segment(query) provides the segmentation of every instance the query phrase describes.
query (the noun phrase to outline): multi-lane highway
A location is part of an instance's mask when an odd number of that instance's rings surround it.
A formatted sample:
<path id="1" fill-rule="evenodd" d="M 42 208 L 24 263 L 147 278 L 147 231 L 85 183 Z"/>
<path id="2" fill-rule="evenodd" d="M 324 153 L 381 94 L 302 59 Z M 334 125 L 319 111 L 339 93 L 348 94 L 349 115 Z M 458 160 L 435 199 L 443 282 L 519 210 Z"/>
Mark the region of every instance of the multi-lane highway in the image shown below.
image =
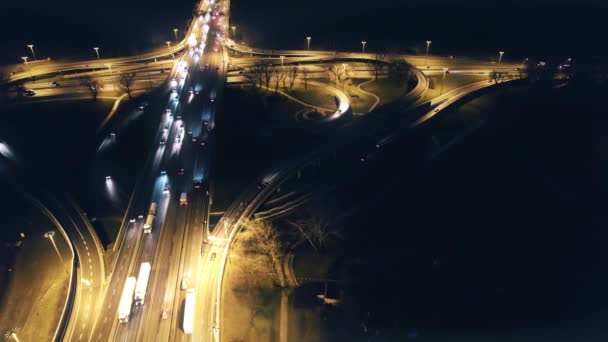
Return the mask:
<path id="1" fill-rule="evenodd" d="M 188 38 L 190 46 L 180 59 L 173 73 L 173 78 L 169 83 L 170 92 L 167 107 L 160 110 L 162 116 L 150 158 L 145 167 L 126 216 L 124 234 L 118 242 L 118 249 L 100 313 L 91 336 L 92 341 L 114 340 L 119 341 L 188 340 L 192 337 L 183 332 L 183 304 L 185 292 L 182 288 L 198 289 L 201 266 L 201 247 L 206 236 L 210 195 L 208 186 L 209 170 L 212 156 L 216 101 L 219 97 L 223 83 L 226 63 L 222 43 L 227 21 L 219 12 L 222 5 L 204 1 L 200 6 L 201 14 L 193 24 L 192 35 Z M 128 276 L 137 276 L 141 262 L 151 262 L 152 268 L 146 300 L 143 306 L 134 306 L 128 322 L 119 324 L 117 312 L 123 286 Z M 144 218 L 152 201 L 158 205 L 150 234 L 145 234 L 142 227 Z M 193 334 L 201 334 L 202 325 L 194 323 Z M 181 196 L 187 196 L 187 204 L 179 200 Z"/>

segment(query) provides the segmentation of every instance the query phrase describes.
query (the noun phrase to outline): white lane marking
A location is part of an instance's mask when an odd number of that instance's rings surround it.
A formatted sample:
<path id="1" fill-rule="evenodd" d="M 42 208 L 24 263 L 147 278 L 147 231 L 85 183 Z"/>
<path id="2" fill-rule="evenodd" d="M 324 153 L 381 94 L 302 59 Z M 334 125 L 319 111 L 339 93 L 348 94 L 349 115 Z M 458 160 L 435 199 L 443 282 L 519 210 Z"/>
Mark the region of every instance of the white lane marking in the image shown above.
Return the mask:
<path id="1" fill-rule="evenodd" d="M 82 332 L 79 336 L 79 340 L 82 340 L 83 334 Z"/>

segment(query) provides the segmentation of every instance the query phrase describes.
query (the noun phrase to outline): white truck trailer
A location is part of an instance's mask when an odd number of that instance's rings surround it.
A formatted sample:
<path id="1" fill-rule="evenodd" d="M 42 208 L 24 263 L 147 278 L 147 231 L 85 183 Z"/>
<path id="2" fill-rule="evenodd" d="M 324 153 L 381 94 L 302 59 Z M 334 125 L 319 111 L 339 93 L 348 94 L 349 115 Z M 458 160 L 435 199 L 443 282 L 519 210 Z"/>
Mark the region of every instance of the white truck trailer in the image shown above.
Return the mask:
<path id="1" fill-rule="evenodd" d="M 151 233 L 151 230 L 152 226 L 156 213 L 157 206 L 156 202 L 152 202 L 150 206 L 149 211 L 147 216 L 143 227 L 144 231 L 145 234 Z"/>
<path id="2" fill-rule="evenodd" d="M 134 299 L 135 305 L 144 305 L 145 297 L 149 280 L 151 270 L 151 266 L 149 262 L 143 262 L 140 267 L 139 275 L 138 276 L 135 291 Z"/>
<path id="3" fill-rule="evenodd" d="M 183 329 L 185 334 L 192 334 L 193 330 L 194 309 L 195 305 L 195 293 L 193 288 L 188 289 L 186 294 L 185 301 L 183 321 Z"/>
<path id="4" fill-rule="evenodd" d="M 133 299 L 134 292 L 136 284 L 136 277 L 128 277 L 125 283 L 121 297 L 118 309 L 118 314 L 119 322 L 124 323 L 128 322 L 130 316 Z"/>

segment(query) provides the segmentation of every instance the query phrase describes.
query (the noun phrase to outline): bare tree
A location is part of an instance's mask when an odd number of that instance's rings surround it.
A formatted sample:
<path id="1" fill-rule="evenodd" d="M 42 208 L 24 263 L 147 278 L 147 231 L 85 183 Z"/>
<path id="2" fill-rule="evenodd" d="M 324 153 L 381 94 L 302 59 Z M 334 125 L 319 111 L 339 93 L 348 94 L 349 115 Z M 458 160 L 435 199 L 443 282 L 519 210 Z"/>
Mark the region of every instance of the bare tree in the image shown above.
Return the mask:
<path id="1" fill-rule="evenodd" d="M 132 98 L 131 94 L 132 90 L 132 88 L 136 75 L 135 73 L 124 73 L 119 76 L 119 77 L 118 81 L 119 85 L 128 95 L 130 99 Z"/>
<path id="2" fill-rule="evenodd" d="M 341 67 L 340 66 L 336 64 L 332 64 L 328 69 L 328 71 L 330 82 L 332 82 L 337 85 L 338 85 L 339 80 L 341 71 Z"/>
<path id="3" fill-rule="evenodd" d="M 263 87 L 264 75 L 265 68 L 268 67 L 263 63 L 256 63 L 254 66 L 248 69 L 248 74 L 247 72 L 245 77 L 251 78 L 250 79 L 254 82 L 254 86 L 255 84 L 259 84 L 260 89 L 261 88 Z"/>
<path id="4" fill-rule="evenodd" d="M 100 85 L 98 81 L 90 76 L 85 76 L 80 79 L 80 84 L 88 90 L 91 94 L 94 100 L 98 99 L 97 98 L 98 93 Z"/>
<path id="5" fill-rule="evenodd" d="M 345 83 L 349 78 L 350 74 L 350 70 L 346 64 L 333 64 L 328 70 L 330 81 L 333 81 L 338 87 L 341 83 L 343 88 L 344 88 Z"/>
<path id="6" fill-rule="evenodd" d="M 342 64 L 341 69 L 338 80 L 342 83 L 342 87 L 344 91 L 346 81 L 350 79 L 350 69 L 347 64 Z"/>
<path id="7" fill-rule="evenodd" d="M 266 88 L 270 89 L 270 84 L 273 74 L 273 69 L 270 64 L 262 64 L 261 67 L 262 69 L 263 83 L 265 83 Z"/>
<path id="8" fill-rule="evenodd" d="M 248 245 L 249 249 L 258 253 L 266 257 L 270 265 L 270 273 L 274 281 L 281 286 L 285 286 L 286 283 L 281 264 L 281 257 L 283 254 L 284 247 L 281 241 L 278 233 L 275 228 L 269 221 L 257 221 L 249 220 L 242 223 L 245 229 L 243 231 L 240 236 Z"/>
<path id="9" fill-rule="evenodd" d="M 307 86 L 309 81 L 311 77 L 311 74 L 309 70 L 305 68 L 304 67 L 301 71 L 301 76 L 304 86 L 305 90 L 307 90 Z"/>
<path id="10" fill-rule="evenodd" d="M 494 81 L 496 85 L 497 84 L 500 83 L 505 79 L 506 75 L 506 73 L 502 72 L 493 71 L 489 73 L 489 77 L 490 81 Z"/>
<path id="11" fill-rule="evenodd" d="M 275 79 L 276 83 L 275 84 L 275 92 L 278 92 L 279 84 L 281 81 L 285 79 L 286 75 L 284 67 L 280 66 L 282 67 L 277 67 L 273 68 L 273 72 Z"/>
<path id="12" fill-rule="evenodd" d="M 295 221 L 289 221 L 290 224 L 297 229 L 303 240 L 300 241 L 306 241 L 318 252 L 326 249 L 327 246 L 336 238 L 341 238 L 339 230 L 335 228 L 335 224 L 327 215 L 311 214 L 306 217 Z"/>
<path id="13" fill-rule="evenodd" d="M 370 63 L 371 66 L 374 73 L 374 79 L 377 80 L 379 75 L 379 73 L 383 71 L 385 67 L 384 62 L 384 55 L 382 54 L 376 54 L 375 56 L 375 60 L 371 62 Z"/>
<path id="14" fill-rule="evenodd" d="M 299 73 L 299 69 L 300 69 L 298 65 L 289 65 L 287 69 L 287 73 L 289 80 L 289 89 L 290 91 L 293 90 L 294 85 Z"/>

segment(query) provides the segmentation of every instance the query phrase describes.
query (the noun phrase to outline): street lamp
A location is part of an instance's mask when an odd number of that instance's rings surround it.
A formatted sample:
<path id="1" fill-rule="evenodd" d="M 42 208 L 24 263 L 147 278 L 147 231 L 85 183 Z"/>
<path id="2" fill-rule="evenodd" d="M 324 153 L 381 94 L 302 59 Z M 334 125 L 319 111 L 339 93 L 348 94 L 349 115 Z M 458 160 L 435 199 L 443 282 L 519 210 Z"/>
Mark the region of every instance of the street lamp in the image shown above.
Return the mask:
<path id="1" fill-rule="evenodd" d="M 284 62 L 285 56 L 281 55 L 280 57 L 281 61 L 281 66 L 285 65 L 284 64 Z"/>
<path id="2" fill-rule="evenodd" d="M 307 49 L 310 50 L 310 45 L 311 37 L 309 36 L 306 37 L 307 43 Z"/>
<path id="3" fill-rule="evenodd" d="M 365 41 L 361 41 L 362 47 L 362 53 L 365 53 L 365 45 L 368 43 Z"/>
<path id="4" fill-rule="evenodd" d="M 171 41 L 170 43 L 170 41 L 166 41 L 167 47 L 170 48 Z"/>
<path id="5" fill-rule="evenodd" d="M 441 88 L 439 97 L 440 96 L 441 96 L 443 92 L 445 80 L 446 73 L 448 72 L 448 68 L 443 68 L 442 71 L 443 69 L 443 75 Z"/>
<path id="6" fill-rule="evenodd" d="M 29 47 L 31 51 L 34 58 L 34 60 L 38 60 L 37 59 L 34 49 L 34 45 L 32 44 L 27 45 L 28 49 Z"/>
<path id="7" fill-rule="evenodd" d="M 18 328 L 12 328 L 4 334 L 5 339 L 7 340 L 12 339 L 17 342 L 20 342 L 19 337 L 18 339 L 17 333 L 21 330 Z"/>
<path id="8" fill-rule="evenodd" d="M 54 240 L 55 231 L 51 231 L 53 230 L 46 232 L 44 235 L 44 237 L 49 239 L 51 242 L 60 260 L 62 265 L 63 265 L 63 259 L 58 249 Z"/>
<path id="9" fill-rule="evenodd" d="M 424 61 L 425 66 L 428 66 L 427 63 L 428 54 L 430 46 L 432 42 L 433 41 L 427 40 L 426 43 L 426 48 L 425 59 L 425 63 Z"/>
<path id="10" fill-rule="evenodd" d="M 98 60 L 100 59 L 99 48 L 100 47 L 94 47 L 93 49 L 96 53 Z"/>
<path id="11" fill-rule="evenodd" d="M 173 30 L 175 37 L 176 41 L 178 41 L 178 39 L 177 34 L 178 30 L 179 29 L 175 28 Z"/>
<path id="12" fill-rule="evenodd" d="M 27 66 L 28 62 L 27 61 L 28 57 L 26 56 L 21 57 L 21 59 L 25 61 L 24 62 Z"/>
<path id="13" fill-rule="evenodd" d="M 502 57 L 504 53 L 504 51 L 499 51 L 499 59 L 498 64 L 500 64 L 502 59 Z"/>

